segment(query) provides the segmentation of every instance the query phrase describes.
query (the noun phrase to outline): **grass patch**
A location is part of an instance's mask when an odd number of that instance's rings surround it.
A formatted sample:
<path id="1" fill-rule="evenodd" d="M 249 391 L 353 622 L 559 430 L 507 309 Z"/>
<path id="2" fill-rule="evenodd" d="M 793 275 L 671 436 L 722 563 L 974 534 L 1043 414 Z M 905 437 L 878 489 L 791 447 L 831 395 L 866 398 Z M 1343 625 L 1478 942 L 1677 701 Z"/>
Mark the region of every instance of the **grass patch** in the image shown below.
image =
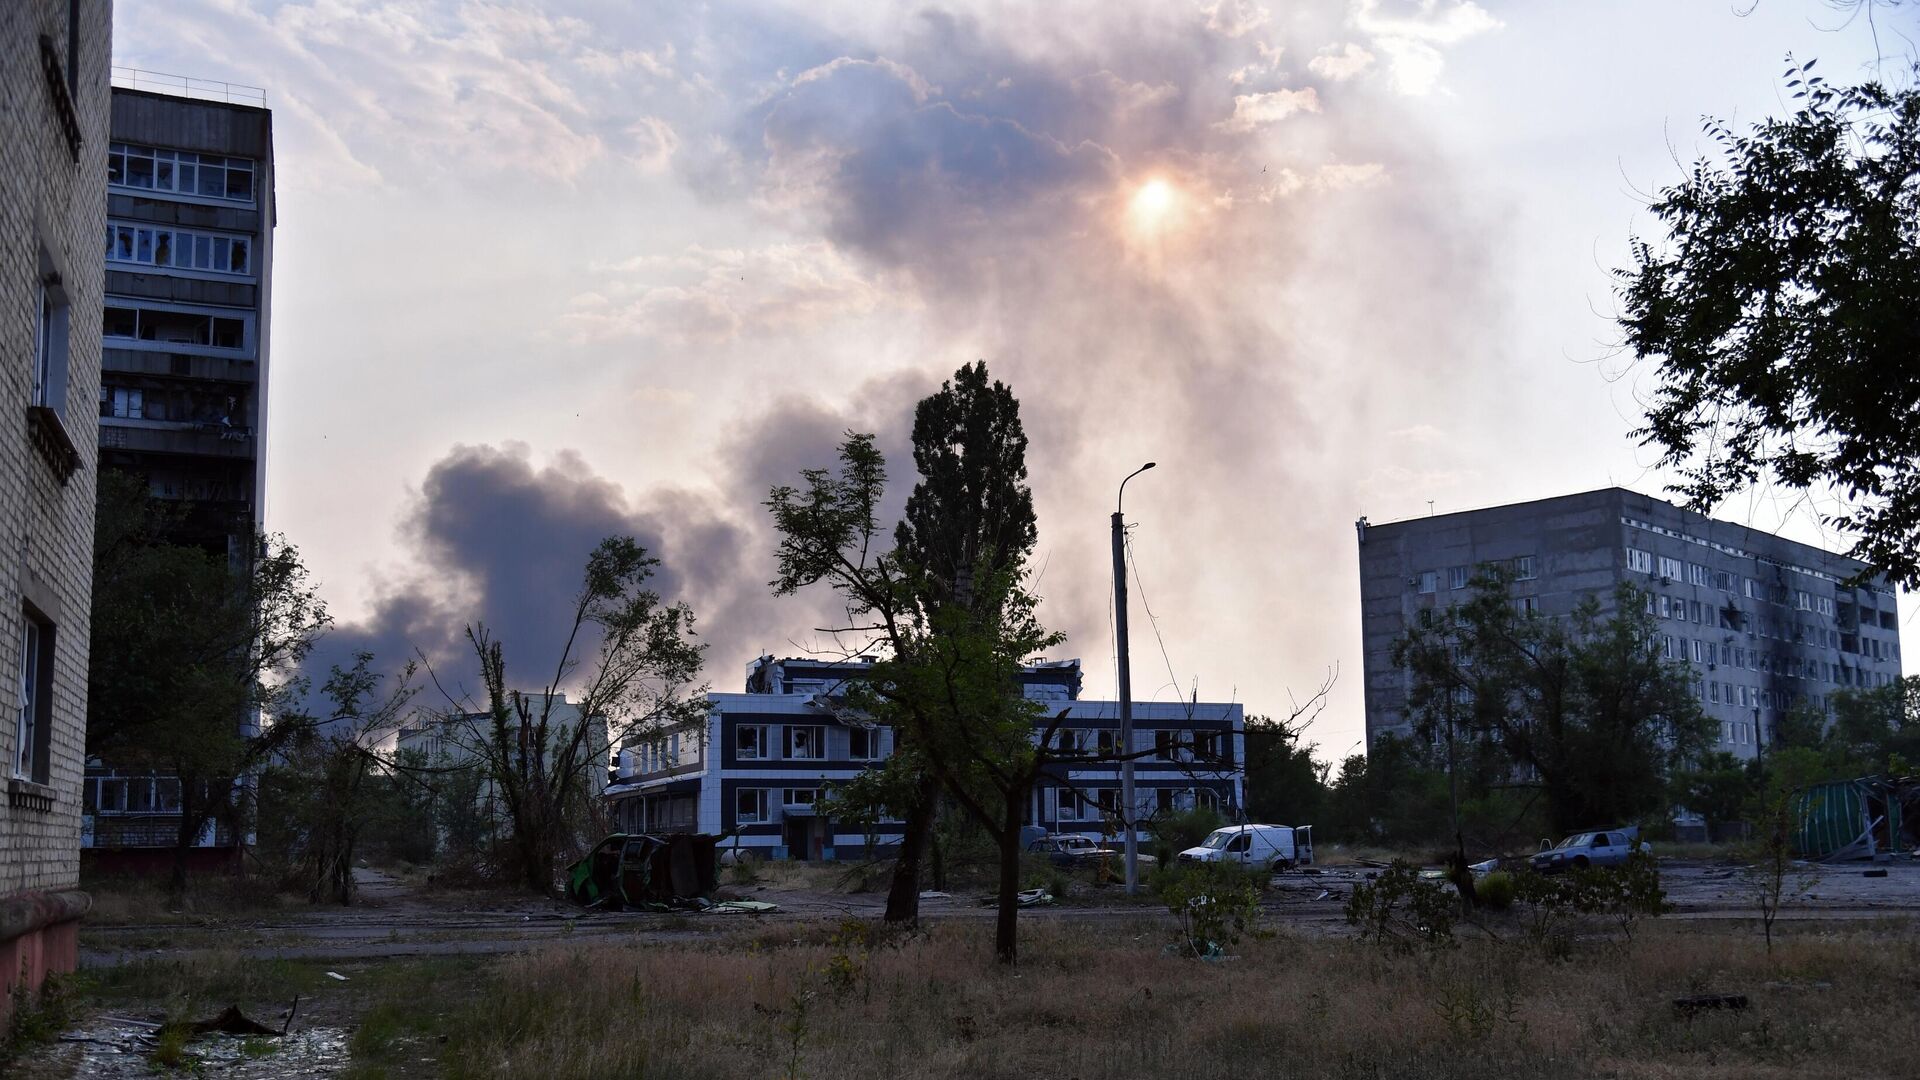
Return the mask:
<path id="1" fill-rule="evenodd" d="M 952 923 L 918 935 L 865 941 L 830 927 L 668 945 L 559 947 L 493 962 L 483 988 L 449 1014 L 442 1066 L 454 1077 L 718 1077 L 740 1075 L 742 1062 L 764 1063 L 761 1073 L 818 1077 L 966 1076 L 971 1080 L 1029 1078 L 1043 1061 L 1048 1075 L 1102 1078 L 1172 1075 L 1195 1078 L 1262 1076 L 1402 1077 L 1673 1076 L 1833 1078 L 1901 1074 L 1911 1063 L 1901 1040 L 1863 1036 L 1907 1030 L 1912 972 L 1920 969 L 1920 940 L 1910 922 L 1896 932 L 1811 928 L 1778 941 L 1769 959 L 1756 933 L 1676 924 L 1648 924 L 1631 941 L 1575 942 L 1569 963 L 1550 960 L 1525 947 L 1478 939 L 1435 954 L 1395 959 L 1343 939 L 1278 938 L 1244 942 L 1232 963 L 1203 963 L 1168 954 L 1166 925 L 1114 919 L 1091 925 L 1034 921 L 1026 928 L 1019 971 L 1001 971 L 993 961 L 989 926 Z M 1748 994 L 1747 1012 L 1680 1020 L 1670 999 L 1707 991 Z"/>
<path id="2" fill-rule="evenodd" d="M 4 1032 L 0 1032 L 0 1076 L 7 1075 L 18 1060 L 32 1050 L 57 1038 L 79 1015 L 84 986 L 76 976 L 56 973 L 48 975 L 37 992 L 29 991 L 24 981 L 16 984 L 13 993 L 11 1020 Z"/>

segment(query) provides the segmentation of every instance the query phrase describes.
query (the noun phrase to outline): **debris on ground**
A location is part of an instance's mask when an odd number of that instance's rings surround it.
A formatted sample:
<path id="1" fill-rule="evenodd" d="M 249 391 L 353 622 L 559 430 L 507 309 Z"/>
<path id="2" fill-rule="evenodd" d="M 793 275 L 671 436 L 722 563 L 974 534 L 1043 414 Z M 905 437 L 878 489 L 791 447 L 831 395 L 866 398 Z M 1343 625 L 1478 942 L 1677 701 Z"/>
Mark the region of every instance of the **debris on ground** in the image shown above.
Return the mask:
<path id="1" fill-rule="evenodd" d="M 213 1033 L 278 1037 L 282 1035 L 282 1031 L 259 1023 L 249 1018 L 235 1005 L 231 1005 L 215 1018 L 194 1022 L 190 1025 L 191 1031 L 197 1035 Z"/>
<path id="2" fill-rule="evenodd" d="M 1746 1009 L 1749 1003 L 1746 995 L 1697 995 L 1673 999 L 1673 1007 L 1676 1015 L 1684 1019 L 1689 1019 L 1701 1012 L 1712 1011 L 1741 1011 Z"/>
<path id="3" fill-rule="evenodd" d="M 693 906 L 692 901 L 707 901 L 717 888 L 717 847 L 720 837 L 702 834 L 614 834 L 605 838 L 583 859 L 569 867 L 566 895 L 577 904 L 590 908 L 659 910 L 652 905 Z"/>

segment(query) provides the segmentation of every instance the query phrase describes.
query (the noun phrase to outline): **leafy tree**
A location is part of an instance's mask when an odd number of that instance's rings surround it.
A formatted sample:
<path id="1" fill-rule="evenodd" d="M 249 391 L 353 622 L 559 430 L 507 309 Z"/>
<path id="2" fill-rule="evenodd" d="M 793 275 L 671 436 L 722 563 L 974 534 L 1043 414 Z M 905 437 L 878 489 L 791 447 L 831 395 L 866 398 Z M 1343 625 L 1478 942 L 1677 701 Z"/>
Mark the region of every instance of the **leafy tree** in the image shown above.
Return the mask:
<path id="1" fill-rule="evenodd" d="M 801 486 L 773 488 L 768 501 L 779 537 L 777 596 L 824 581 L 839 594 L 848 612 L 849 632 L 867 636 L 859 651 L 880 656 L 863 678 L 851 681 L 840 707 L 892 726 L 900 747 L 894 769 L 924 770 L 993 836 L 1001 857 L 996 949 L 1004 961 L 1017 957 L 1017 895 L 1019 884 L 1019 828 L 1027 796 L 1047 765 L 1071 757 L 1053 749 L 1052 726 L 1037 745 L 1033 736 L 1039 705 L 1023 695 L 1018 673 L 1025 662 L 1059 640 L 1037 622 L 1022 571 L 975 564 L 970 604 L 940 603 L 917 567 L 896 551 L 881 551 L 875 511 L 886 484 L 885 464 L 870 435 L 850 433 L 841 446 L 838 470 L 804 469 Z"/>
<path id="2" fill-rule="evenodd" d="M 1852 554 L 1912 588 L 1920 585 L 1920 371 L 1920 182 L 1920 87 L 1892 90 L 1878 82 L 1837 90 L 1812 73 L 1810 61 L 1786 70 L 1798 111 L 1740 134 L 1713 120 L 1705 128 L 1719 146 L 1717 158 L 1698 162 L 1682 183 L 1662 190 L 1650 209 L 1668 233 L 1659 245 L 1635 239 L 1632 267 L 1618 271 L 1626 343 L 1640 358 L 1656 358 L 1659 384 L 1641 437 L 1685 478 L 1678 489 L 1701 511 L 1763 478 L 1801 489 L 1831 485 L 1847 498 L 1828 523 L 1859 536 Z"/>
<path id="3" fill-rule="evenodd" d="M 371 671 L 372 654 L 361 652 L 350 669 L 333 668 L 323 690 L 331 714 L 322 722 L 305 722 L 262 776 L 263 804 L 272 799 L 272 817 L 280 826 L 279 846 L 294 858 L 294 877 L 310 900 L 351 904 L 356 890 L 352 871 L 363 835 L 383 829 L 391 833 L 420 818 L 410 814 L 409 789 L 420 782 L 380 747 L 396 733 L 405 710 L 414 693 L 412 664 L 405 668 L 389 694 L 379 695 L 380 676 Z"/>
<path id="4" fill-rule="evenodd" d="M 88 754 L 122 767 L 172 774 L 179 780 L 180 815 L 170 887 L 177 900 L 188 885 L 187 857 L 206 826 L 220 819 L 241 830 L 250 788 L 242 781 L 301 733 L 309 720 L 291 707 L 304 692 L 305 682 L 294 673 L 330 620 L 297 551 L 281 537 L 263 537 L 239 560 L 166 540 L 173 516 L 149 497 L 139 479 L 109 470 L 101 473 L 96 523 L 92 633 L 89 660 Z"/>
<path id="5" fill-rule="evenodd" d="M 1598 599 L 1587 597 L 1570 616 L 1555 618 L 1517 610 L 1504 571 L 1478 574 L 1471 598 L 1437 612 L 1430 625 L 1414 627 L 1395 646 L 1395 662 L 1411 674 L 1409 706 L 1420 732 L 1434 738 L 1447 729 L 1506 756 L 1508 763 L 1525 771 L 1543 793 L 1551 826 L 1558 834 L 1605 821 L 1621 821 L 1664 808 L 1670 766 L 1694 758 L 1707 746 L 1712 724 L 1699 709 L 1691 673 L 1683 662 L 1663 660 L 1657 624 L 1647 610 L 1644 594 L 1625 584 L 1613 595 L 1613 612 L 1603 615 Z"/>
<path id="6" fill-rule="evenodd" d="M 505 853 L 512 874 L 533 892 L 553 893 L 557 863 L 593 837 L 583 835 L 594 818 L 592 773 L 604 769 L 610 751 L 642 731 L 682 728 L 704 715 L 704 684 L 697 684 L 705 647 L 693 641 L 693 613 L 684 603 L 670 604 L 646 585 L 660 562 L 630 537 L 612 537 L 602 541 L 588 559 L 556 666 L 539 693 L 510 689 L 505 647 L 484 625 L 469 626 L 466 636 L 478 659 L 486 698 L 479 708 L 456 700 L 448 718 L 460 731 L 460 741 L 474 757 L 508 828 Z M 557 711 L 565 691 L 575 692 L 578 721 L 570 723 Z"/>
<path id="7" fill-rule="evenodd" d="M 1248 817 L 1253 821 L 1310 824 L 1320 822 L 1327 804 L 1330 764 L 1314 758 L 1311 745 L 1302 745 L 1303 725 L 1259 715 L 1247 717 L 1244 736 Z"/>
<path id="8" fill-rule="evenodd" d="M 991 380 L 984 361 L 960 367 L 952 379 L 916 405 L 912 436 L 914 462 L 920 478 L 906 502 L 904 518 L 895 526 L 895 558 L 906 585 L 934 633 L 965 618 L 943 619 L 948 608 L 968 612 L 998 599 L 990 590 L 980 590 L 979 581 L 1020 575 L 1037 539 L 1037 521 L 1027 480 L 1025 435 L 1016 398 L 1005 384 Z M 899 923 L 917 917 L 921 862 L 937 818 L 938 778 L 917 754 L 898 757 L 890 767 L 903 774 L 910 796 L 904 805 L 905 830 L 888 897 L 886 920 Z M 997 611 L 981 612 L 991 622 Z M 912 725 L 895 729 L 911 734 Z"/>
<path id="9" fill-rule="evenodd" d="M 1762 777 L 1757 761 L 1744 761 L 1731 753 L 1716 752 L 1703 755 L 1699 761 L 1677 771 L 1674 777 L 1672 797 L 1675 803 L 1703 816 L 1710 824 L 1721 824 L 1742 821 L 1755 807 Z"/>

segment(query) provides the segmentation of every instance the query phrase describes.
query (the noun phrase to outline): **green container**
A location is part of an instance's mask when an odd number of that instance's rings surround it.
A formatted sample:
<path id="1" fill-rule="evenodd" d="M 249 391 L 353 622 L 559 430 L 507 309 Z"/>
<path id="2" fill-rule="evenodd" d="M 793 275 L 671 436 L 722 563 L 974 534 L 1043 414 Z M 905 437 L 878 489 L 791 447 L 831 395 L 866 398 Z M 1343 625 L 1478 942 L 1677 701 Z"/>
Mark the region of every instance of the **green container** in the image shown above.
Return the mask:
<path id="1" fill-rule="evenodd" d="M 1893 849 L 1902 832 L 1900 802 L 1891 786 L 1876 776 L 1816 784 L 1796 791 L 1788 801 L 1794 852 L 1805 858 L 1866 857 Z"/>

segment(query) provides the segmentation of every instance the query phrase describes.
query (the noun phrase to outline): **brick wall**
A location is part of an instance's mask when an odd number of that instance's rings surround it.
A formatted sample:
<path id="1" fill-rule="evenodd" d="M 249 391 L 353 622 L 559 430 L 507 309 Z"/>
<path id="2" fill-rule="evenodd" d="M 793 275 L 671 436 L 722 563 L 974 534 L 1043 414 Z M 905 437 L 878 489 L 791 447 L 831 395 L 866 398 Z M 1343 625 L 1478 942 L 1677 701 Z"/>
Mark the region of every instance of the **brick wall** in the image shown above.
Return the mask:
<path id="1" fill-rule="evenodd" d="M 111 0 L 81 0 L 75 33 L 77 87 L 70 95 L 81 141 L 77 165 L 45 67 L 41 36 L 50 37 L 62 72 L 69 66 L 69 0 L 5 0 L 0 3 L 0 147 L 6 147 L 0 178 L 0 552 L 0 778 L 8 789 L 0 810 L 0 897 L 19 890 L 70 890 L 77 882 L 89 633 L 105 212 L 105 158 L 110 104 Z M 41 250 L 48 252 L 68 298 L 70 330 L 63 427 L 80 461 L 65 482 L 31 436 L 28 422 Z M 30 603 L 55 625 L 49 765 L 45 788 L 14 780 L 23 604 Z"/>

